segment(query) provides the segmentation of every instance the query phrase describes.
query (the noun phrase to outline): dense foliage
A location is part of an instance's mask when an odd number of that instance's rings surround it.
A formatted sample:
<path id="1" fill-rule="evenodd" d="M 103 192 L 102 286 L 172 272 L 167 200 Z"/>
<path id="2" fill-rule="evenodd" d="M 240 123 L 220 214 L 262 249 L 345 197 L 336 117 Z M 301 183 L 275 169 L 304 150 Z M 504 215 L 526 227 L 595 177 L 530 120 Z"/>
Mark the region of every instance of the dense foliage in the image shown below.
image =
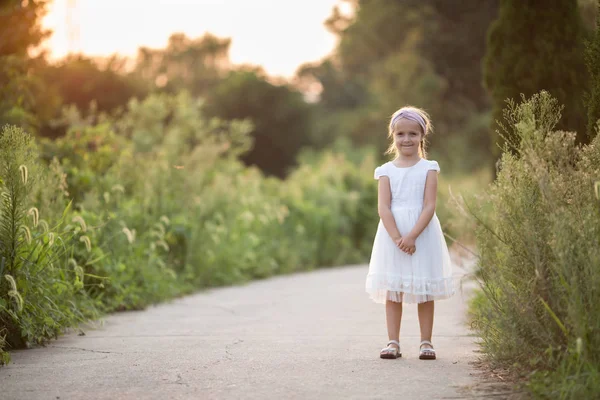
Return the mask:
<path id="1" fill-rule="evenodd" d="M 506 99 L 519 100 L 521 93 L 528 97 L 541 90 L 546 90 L 565 106 L 559 128 L 579 132 L 579 141 L 587 141 L 585 133 L 586 117 L 582 100 L 587 78 L 583 55 L 584 34 L 583 25 L 576 0 L 555 0 L 549 3 L 543 3 L 531 0 L 501 0 L 498 17 L 489 28 L 486 55 L 484 61 L 484 74 L 485 84 L 492 98 L 494 122 L 501 119 Z"/>
<path id="2" fill-rule="evenodd" d="M 485 352 L 495 361 L 524 373 L 535 371 L 530 389 L 542 398 L 562 399 L 595 398 L 600 392 L 600 325 L 598 284 L 600 280 L 600 136 L 596 136 L 590 144 L 582 147 L 576 144 L 576 133 L 554 130 L 561 116 L 557 101 L 545 91 L 519 104 L 511 103 L 505 111 L 504 125 L 508 143 L 502 156 L 500 172 L 485 198 L 486 213 L 474 212 L 479 222 L 477 246 L 480 252 L 478 276 L 484 290 L 474 303 L 473 316 L 482 339 Z"/>
<path id="3" fill-rule="evenodd" d="M 149 304 L 204 287 L 227 284 L 294 271 L 364 261 L 368 254 L 377 217 L 375 182 L 372 178 L 375 157 L 366 157 L 362 163 L 352 163 L 341 154 L 325 153 L 294 171 L 286 181 L 265 177 L 258 169 L 245 167 L 238 157 L 250 148 L 252 125 L 246 121 L 205 118 L 201 111 L 201 103 L 184 94 L 174 96 L 154 95 L 141 102 L 133 101 L 119 119 L 98 116 L 89 122 L 72 112 L 67 136 L 56 140 L 44 140 L 38 145 L 20 129 L 7 126 L 2 131 L 0 234 L 3 261 L 0 285 L 0 335 L 9 347 L 39 343 L 84 319 L 109 311 L 141 308 Z"/>

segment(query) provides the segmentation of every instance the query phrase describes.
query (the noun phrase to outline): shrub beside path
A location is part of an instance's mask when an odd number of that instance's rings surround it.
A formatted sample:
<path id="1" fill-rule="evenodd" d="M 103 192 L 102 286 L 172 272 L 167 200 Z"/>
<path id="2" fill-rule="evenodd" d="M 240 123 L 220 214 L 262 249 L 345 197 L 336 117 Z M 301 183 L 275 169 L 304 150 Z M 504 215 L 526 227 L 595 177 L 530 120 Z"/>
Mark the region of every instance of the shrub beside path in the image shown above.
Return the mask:
<path id="1" fill-rule="evenodd" d="M 0 398 L 17 400 L 58 399 L 388 399 L 450 399 L 496 397 L 482 386 L 479 372 L 470 364 L 478 358 L 476 340 L 466 324 L 466 299 L 474 285 L 466 282 L 452 299 L 437 302 L 434 330 L 434 344 L 438 352 L 438 361 L 418 361 L 419 330 L 415 304 L 405 307 L 401 337 L 403 357 L 397 360 L 380 360 L 377 353 L 387 344 L 384 307 L 371 302 L 364 291 L 365 266 L 349 266 L 278 277 L 233 287 L 212 289 L 140 311 L 119 313 L 108 316 L 103 324 L 80 335 L 76 332 L 63 336 L 46 347 L 12 352 L 12 363 L 0 369 Z M 464 269 L 458 266 L 454 272 L 464 276 Z"/>

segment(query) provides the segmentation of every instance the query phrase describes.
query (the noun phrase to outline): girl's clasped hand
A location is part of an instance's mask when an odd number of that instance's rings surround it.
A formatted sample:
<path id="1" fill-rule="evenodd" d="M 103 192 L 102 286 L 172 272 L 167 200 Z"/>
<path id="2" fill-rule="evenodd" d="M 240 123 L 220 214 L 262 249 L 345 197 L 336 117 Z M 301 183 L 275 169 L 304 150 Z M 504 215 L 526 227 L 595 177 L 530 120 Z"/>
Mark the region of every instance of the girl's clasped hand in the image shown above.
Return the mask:
<path id="1" fill-rule="evenodd" d="M 404 236 L 406 237 L 401 237 L 397 239 L 393 239 L 397 247 L 404 252 L 410 255 L 414 254 L 416 250 L 415 239 L 409 236 Z"/>

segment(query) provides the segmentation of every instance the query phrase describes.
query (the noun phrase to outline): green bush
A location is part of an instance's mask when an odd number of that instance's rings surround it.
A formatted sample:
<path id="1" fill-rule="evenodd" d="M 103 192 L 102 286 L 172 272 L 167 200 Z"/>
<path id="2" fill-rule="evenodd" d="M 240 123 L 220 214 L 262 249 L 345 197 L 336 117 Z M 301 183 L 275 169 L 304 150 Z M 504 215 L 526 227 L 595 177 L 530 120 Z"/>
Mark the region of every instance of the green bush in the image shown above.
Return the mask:
<path id="1" fill-rule="evenodd" d="M 472 314 L 481 337 L 484 351 L 494 360 L 524 373 L 533 370 L 529 387 L 539 398 L 594 398 L 600 396 L 600 310 L 597 306 L 600 302 L 600 245 L 600 202 L 598 196 L 600 173 L 600 140 L 597 135 L 591 144 L 581 147 L 576 144 L 574 133 L 553 130 L 560 118 L 560 106 L 547 92 L 542 92 L 519 104 L 510 103 L 504 113 L 505 118 L 504 133 L 508 142 L 501 159 L 501 166 L 497 179 L 490 188 L 483 206 L 489 209 L 488 214 L 474 213 L 478 221 L 477 240 L 480 256 L 478 274 L 483 294 L 472 304 Z"/>

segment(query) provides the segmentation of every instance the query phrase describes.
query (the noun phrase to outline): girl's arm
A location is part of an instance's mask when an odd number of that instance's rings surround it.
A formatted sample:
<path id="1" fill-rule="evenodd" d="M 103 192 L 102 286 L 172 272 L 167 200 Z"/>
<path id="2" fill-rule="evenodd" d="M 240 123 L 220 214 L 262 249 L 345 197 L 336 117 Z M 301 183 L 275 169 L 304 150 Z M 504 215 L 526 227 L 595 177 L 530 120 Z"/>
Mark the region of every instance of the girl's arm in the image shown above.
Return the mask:
<path id="1" fill-rule="evenodd" d="M 378 183 L 378 213 L 386 230 L 395 243 L 402 238 L 396 224 L 394 217 L 391 211 L 391 196 L 390 181 L 388 176 L 380 176 Z"/>
<path id="2" fill-rule="evenodd" d="M 415 225 L 409 234 L 403 237 L 402 243 L 400 246 L 401 249 L 408 248 L 414 246 L 417 238 L 427 226 L 433 217 L 435 212 L 437 193 L 437 178 L 438 172 L 435 170 L 430 170 L 427 174 L 424 196 L 424 202 L 422 211 Z"/>

